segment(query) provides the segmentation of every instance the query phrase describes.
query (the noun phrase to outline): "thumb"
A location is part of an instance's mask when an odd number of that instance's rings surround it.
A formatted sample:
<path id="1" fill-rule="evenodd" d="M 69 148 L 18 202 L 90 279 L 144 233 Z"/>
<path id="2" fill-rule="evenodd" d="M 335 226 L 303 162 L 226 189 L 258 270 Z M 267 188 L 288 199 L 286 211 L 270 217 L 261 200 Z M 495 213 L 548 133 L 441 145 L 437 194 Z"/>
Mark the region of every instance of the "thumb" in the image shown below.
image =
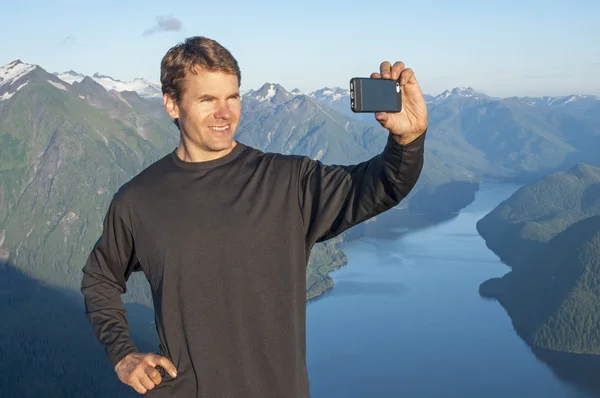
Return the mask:
<path id="1" fill-rule="evenodd" d="M 158 356 L 157 360 L 157 364 L 164 368 L 172 377 L 176 377 L 177 375 L 177 370 L 176 368 L 170 360 L 165 357 L 159 356 Z"/>

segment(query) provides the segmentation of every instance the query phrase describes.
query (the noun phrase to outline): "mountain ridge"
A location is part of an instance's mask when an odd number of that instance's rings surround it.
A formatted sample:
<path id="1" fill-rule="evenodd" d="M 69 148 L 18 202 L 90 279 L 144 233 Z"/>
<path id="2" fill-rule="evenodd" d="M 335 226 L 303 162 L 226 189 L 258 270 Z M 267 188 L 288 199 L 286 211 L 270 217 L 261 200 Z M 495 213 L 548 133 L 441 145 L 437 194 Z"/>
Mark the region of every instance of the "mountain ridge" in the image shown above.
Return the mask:
<path id="1" fill-rule="evenodd" d="M 424 94 L 428 103 L 435 102 L 454 96 L 463 97 L 471 96 L 494 100 L 517 98 L 523 99 L 533 104 L 540 103 L 558 106 L 582 99 L 591 99 L 600 101 L 600 97 L 594 95 L 573 93 L 554 96 L 493 96 L 480 92 L 469 86 L 459 86 L 446 89 L 437 94 L 425 93 Z M 141 89 L 132 83 L 141 82 L 148 86 L 155 88 L 158 92 L 147 93 L 141 96 L 150 97 L 161 97 L 160 90 L 160 82 L 141 77 L 137 77 L 131 80 L 124 80 L 112 77 L 99 72 L 94 72 L 91 76 L 77 72 L 72 69 L 64 72 L 53 72 L 54 75 L 60 78 L 67 83 L 72 84 L 73 81 L 81 81 L 85 76 L 89 76 L 98 81 L 107 80 L 111 81 L 108 85 L 107 90 L 110 90 L 110 84 L 120 83 L 124 86 L 112 88 L 118 91 L 137 91 L 133 88 Z M 303 94 L 318 98 L 328 94 L 334 97 L 336 101 L 346 95 L 349 95 L 349 89 L 337 86 L 328 86 L 306 92 L 301 92 L 296 88 L 289 90 L 283 89 L 292 94 Z M 274 82 L 265 82 L 258 89 L 254 88 L 245 88 L 243 92 L 248 93 L 256 92 L 268 84 L 279 85 L 282 89 L 283 86 Z M 20 59 L 16 59 L 3 66 L 0 66 L 0 70 L 13 63 L 21 63 L 41 67 L 41 65 L 25 63 Z M 2 77 L 0 72 L 0 85 Z"/>

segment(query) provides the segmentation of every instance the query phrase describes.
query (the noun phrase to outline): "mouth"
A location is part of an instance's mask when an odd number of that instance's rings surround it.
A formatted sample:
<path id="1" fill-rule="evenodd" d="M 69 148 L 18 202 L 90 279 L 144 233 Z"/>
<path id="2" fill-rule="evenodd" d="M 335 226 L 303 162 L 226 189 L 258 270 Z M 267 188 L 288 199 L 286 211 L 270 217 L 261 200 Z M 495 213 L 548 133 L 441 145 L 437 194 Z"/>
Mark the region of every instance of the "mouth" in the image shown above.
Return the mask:
<path id="1" fill-rule="evenodd" d="M 220 133 L 228 133 L 230 129 L 230 125 L 228 124 L 229 125 L 219 126 L 209 126 L 210 129 L 215 132 Z"/>

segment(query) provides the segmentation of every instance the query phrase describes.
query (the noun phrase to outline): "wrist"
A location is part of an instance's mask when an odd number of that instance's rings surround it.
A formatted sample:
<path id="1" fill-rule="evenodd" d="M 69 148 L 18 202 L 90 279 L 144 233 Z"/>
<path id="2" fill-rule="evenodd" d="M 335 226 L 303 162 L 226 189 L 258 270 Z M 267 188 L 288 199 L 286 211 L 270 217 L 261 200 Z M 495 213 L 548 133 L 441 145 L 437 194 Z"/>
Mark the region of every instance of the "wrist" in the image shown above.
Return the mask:
<path id="1" fill-rule="evenodd" d="M 397 134 L 391 133 L 392 136 L 395 141 L 401 145 L 408 145 L 415 141 L 419 138 L 425 133 L 427 129 L 424 129 L 424 130 L 418 133 L 414 134 Z"/>

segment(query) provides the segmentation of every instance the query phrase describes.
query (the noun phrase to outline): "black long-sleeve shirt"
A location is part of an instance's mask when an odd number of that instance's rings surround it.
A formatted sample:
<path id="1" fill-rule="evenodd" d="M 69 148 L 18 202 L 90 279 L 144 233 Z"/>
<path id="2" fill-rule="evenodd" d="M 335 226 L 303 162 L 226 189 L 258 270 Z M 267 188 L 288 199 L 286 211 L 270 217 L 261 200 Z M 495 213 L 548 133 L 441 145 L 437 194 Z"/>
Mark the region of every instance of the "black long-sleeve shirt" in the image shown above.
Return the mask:
<path id="1" fill-rule="evenodd" d="M 350 227 L 398 205 L 414 186 L 422 170 L 425 132 L 409 145 L 399 145 L 390 134 L 383 152 L 366 162 L 351 166 L 327 165 L 304 156 L 266 153 L 238 142 L 231 153 L 216 160 L 195 163 L 182 161 L 174 151 L 156 162 L 129 181 L 114 195 L 104 221 L 103 230 L 84 267 L 81 291 L 84 296 L 87 316 L 113 367 L 125 356 L 138 351 L 130 336 L 124 306 L 120 295 L 126 292 L 126 282 L 133 271 L 143 271 L 151 286 L 159 344 L 157 353 L 170 359 L 178 370 L 177 378 L 171 378 L 165 371 L 162 383 L 147 393 L 147 397 L 262 397 L 306 398 L 310 393 L 305 357 L 306 270 L 311 249 L 315 243 L 334 237 Z"/>

